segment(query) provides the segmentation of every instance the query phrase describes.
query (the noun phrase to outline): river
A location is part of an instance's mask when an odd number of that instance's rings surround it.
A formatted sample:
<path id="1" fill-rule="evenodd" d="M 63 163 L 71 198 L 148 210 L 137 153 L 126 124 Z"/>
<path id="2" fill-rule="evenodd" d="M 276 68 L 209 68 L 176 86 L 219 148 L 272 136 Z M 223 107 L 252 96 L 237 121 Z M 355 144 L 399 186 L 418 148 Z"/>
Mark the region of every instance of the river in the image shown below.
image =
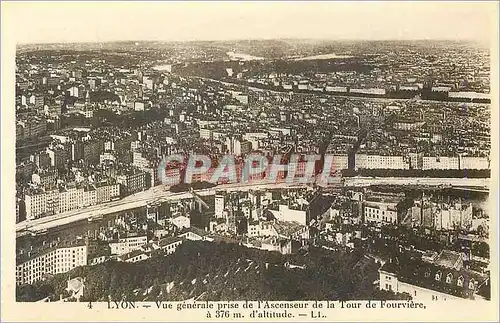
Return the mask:
<path id="1" fill-rule="evenodd" d="M 329 53 L 331 54 L 326 54 L 310 56 L 297 58 L 293 59 L 296 61 L 311 60 L 318 60 L 337 59 L 341 59 L 352 58 L 355 56 L 345 55 L 337 55 L 334 53 Z"/>
<path id="2" fill-rule="evenodd" d="M 262 57 L 252 56 L 252 55 L 241 53 L 227 52 L 229 53 L 226 53 L 231 59 L 247 61 L 254 60 L 263 60 L 266 58 Z"/>

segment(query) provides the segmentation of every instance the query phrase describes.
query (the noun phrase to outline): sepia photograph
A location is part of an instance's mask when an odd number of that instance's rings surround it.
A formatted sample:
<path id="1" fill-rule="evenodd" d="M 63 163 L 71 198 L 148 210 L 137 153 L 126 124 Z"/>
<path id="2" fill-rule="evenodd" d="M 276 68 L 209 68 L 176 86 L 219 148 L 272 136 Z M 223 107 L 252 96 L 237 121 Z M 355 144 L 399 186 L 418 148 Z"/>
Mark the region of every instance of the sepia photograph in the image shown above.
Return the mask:
<path id="1" fill-rule="evenodd" d="M 2 320 L 113 320 L 214 321 L 411 320 L 498 320 L 498 5 L 497 1 L 237 2 L 32 2 L 2 2 Z"/>

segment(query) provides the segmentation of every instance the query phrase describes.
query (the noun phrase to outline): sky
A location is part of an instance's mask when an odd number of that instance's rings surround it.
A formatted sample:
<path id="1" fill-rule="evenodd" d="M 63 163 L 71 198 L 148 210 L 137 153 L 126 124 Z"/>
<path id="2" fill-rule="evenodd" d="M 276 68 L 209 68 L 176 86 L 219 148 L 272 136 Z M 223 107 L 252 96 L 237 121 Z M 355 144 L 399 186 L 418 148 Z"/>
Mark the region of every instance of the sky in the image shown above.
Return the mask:
<path id="1" fill-rule="evenodd" d="M 490 39 L 498 10 L 496 2 L 440 2 L 420 1 L 416 2 L 374 1 L 360 3 L 356 2 L 170 2 L 71 2 L 2 2 L 2 29 L 12 34 L 18 44 L 72 42 L 97 42 L 127 40 L 163 40 L 168 41 L 246 39 L 296 38 L 372 40 L 401 39 L 440 39 L 484 41 Z"/>

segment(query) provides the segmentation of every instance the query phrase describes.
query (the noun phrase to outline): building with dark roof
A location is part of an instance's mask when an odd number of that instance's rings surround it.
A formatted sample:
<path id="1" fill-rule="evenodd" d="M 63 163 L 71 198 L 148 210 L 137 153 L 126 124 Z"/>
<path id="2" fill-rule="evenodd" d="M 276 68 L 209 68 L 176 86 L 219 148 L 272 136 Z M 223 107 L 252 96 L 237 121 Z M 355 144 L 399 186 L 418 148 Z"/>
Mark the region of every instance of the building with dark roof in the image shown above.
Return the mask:
<path id="1" fill-rule="evenodd" d="M 380 289 L 400 293 L 408 293 L 414 300 L 429 301 L 437 301 L 463 299 L 489 299 L 490 295 L 490 287 L 488 275 L 467 269 L 460 265 L 460 261 L 454 253 L 448 252 L 442 253 L 437 256 L 429 257 L 434 259 L 425 261 L 418 259 L 392 262 L 386 263 L 379 269 L 379 283 Z"/>
<path id="2" fill-rule="evenodd" d="M 158 248 L 164 251 L 168 254 L 175 252 L 178 247 L 179 246 L 183 243 L 183 239 L 179 237 L 168 237 L 164 238 L 158 242 Z"/>

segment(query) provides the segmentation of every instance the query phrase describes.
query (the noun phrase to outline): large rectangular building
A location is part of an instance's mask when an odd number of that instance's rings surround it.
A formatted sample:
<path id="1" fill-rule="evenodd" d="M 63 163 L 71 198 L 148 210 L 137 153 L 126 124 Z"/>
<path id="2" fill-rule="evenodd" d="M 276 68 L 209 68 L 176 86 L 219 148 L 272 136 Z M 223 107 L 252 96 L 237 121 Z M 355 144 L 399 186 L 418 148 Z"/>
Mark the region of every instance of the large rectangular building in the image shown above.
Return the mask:
<path id="1" fill-rule="evenodd" d="M 355 154 L 355 168 L 358 169 L 409 169 L 409 162 L 402 156 L 383 155 L 361 154 Z"/>
<path id="2" fill-rule="evenodd" d="M 117 240 L 109 243 L 111 250 L 111 254 L 119 255 L 123 255 L 131 252 L 138 249 L 143 246 L 148 242 L 147 236 L 136 236 L 121 238 Z"/>
<path id="3" fill-rule="evenodd" d="M 77 267 L 87 265 L 88 247 L 86 241 L 82 239 L 59 244 L 36 253 L 29 252 L 20 254 L 17 259 L 16 270 L 16 285 L 31 284 L 43 278 L 48 274 L 55 274 L 67 272 Z"/>
<path id="4" fill-rule="evenodd" d="M 490 169 L 490 161 L 488 157 L 484 157 L 464 156 L 460 156 L 460 169 L 468 169 L 481 170 Z"/>
<path id="5" fill-rule="evenodd" d="M 455 169 L 455 170 L 459 169 L 459 157 L 449 156 L 424 156 L 422 159 L 422 169 L 424 170 L 439 169 L 443 170 L 450 169 L 450 170 Z"/>
<path id="6" fill-rule="evenodd" d="M 119 183 L 122 187 L 123 194 L 127 195 L 136 193 L 142 191 L 146 189 L 146 173 L 142 171 L 134 171 L 123 174 L 119 175 L 116 178 L 117 183 Z"/>
<path id="7" fill-rule="evenodd" d="M 398 213 L 396 208 L 396 204 L 392 203 L 374 202 L 366 202 L 364 206 L 365 223 L 388 224 L 396 224 L 398 221 Z"/>
<path id="8" fill-rule="evenodd" d="M 43 190 L 34 190 L 30 192 L 25 195 L 26 217 L 27 220 L 31 220 L 36 219 L 41 217 L 55 214 L 60 212 L 59 207 L 59 192 L 57 189 L 48 191 Z"/>

